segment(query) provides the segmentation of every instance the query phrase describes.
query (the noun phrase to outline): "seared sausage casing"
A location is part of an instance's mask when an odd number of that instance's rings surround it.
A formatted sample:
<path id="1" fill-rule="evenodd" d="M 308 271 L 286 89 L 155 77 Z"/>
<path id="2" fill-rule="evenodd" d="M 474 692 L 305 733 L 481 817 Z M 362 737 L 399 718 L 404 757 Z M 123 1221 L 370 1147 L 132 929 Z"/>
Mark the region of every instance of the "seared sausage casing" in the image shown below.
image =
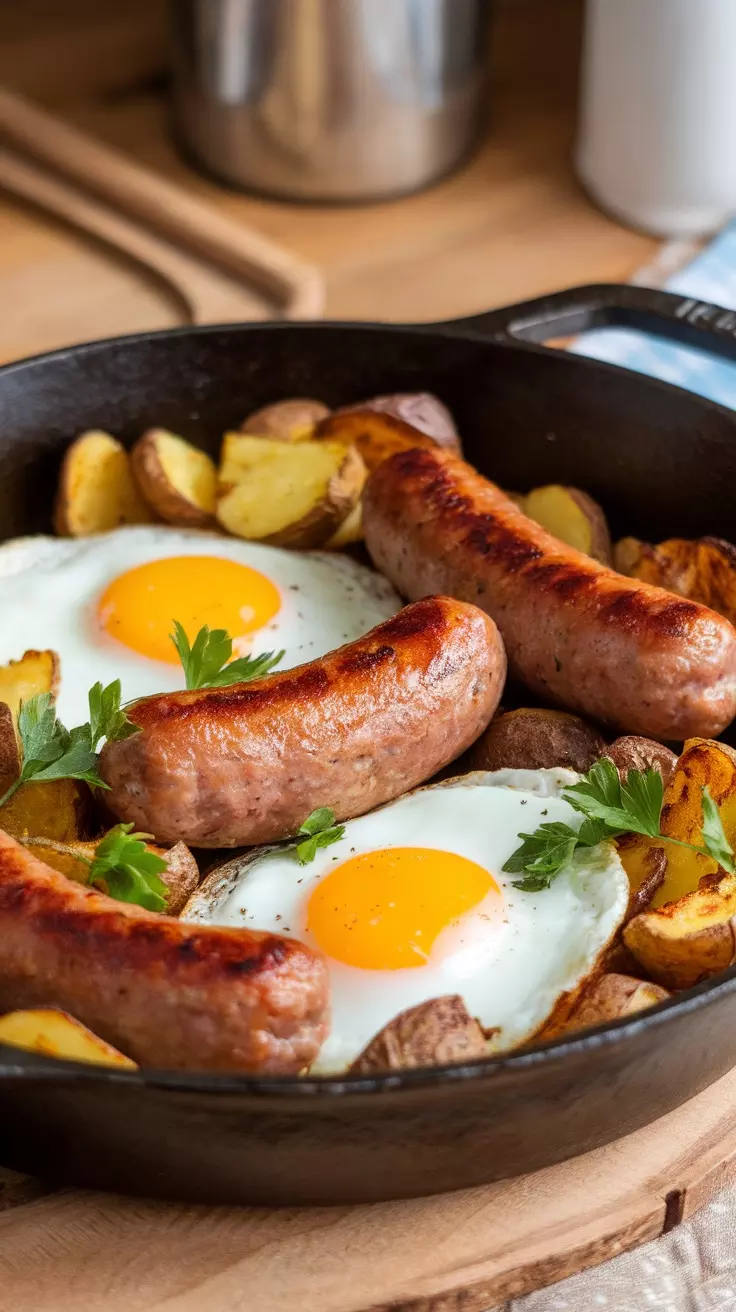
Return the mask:
<path id="1" fill-rule="evenodd" d="M 625 732 L 669 740 L 718 735 L 736 715 L 736 629 L 724 618 L 704 606 L 623 576 L 565 545 L 528 518 L 494 485 L 450 451 L 418 449 L 398 453 L 376 468 L 364 493 L 365 542 L 376 566 L 411 600 L 438 591 L 478 604 L 496 620 L 506 646 L 510 670 L 535 693 Z"/>
<path id="2" fill-rule="evenodd" d="M 48 1005 L 63 1008 L 143 1066 L 176 1069 L 223 1071 L 284 1075 L 297 1073 L 314 1059 L 328 1032 L 328 969 L 320 955 L 294 939 L 249 930 L 197 926 L 116 901 L 45 866 L 24 847 L 0 830 L 0 1011 Z"/>
<path id="3" fill-rule="evenodd" d="M 116 814 L 164 842 L 180 840 L 202 848 L 258 844 L 293 835 L 314 808 L 332 807 L 338 819 L 356 816 L 417 786 L 462 753 L 485 728 L 498 704 L 507 670 L 503 645 L 494 623 L 478 607 L 437 596 L 408 607 L 360 639 L 313 662 L 242 685 L 149 697 L 128 710 L 141 732 L 103 748 L 100 771 L 111 790 L 105 797 Z"/>

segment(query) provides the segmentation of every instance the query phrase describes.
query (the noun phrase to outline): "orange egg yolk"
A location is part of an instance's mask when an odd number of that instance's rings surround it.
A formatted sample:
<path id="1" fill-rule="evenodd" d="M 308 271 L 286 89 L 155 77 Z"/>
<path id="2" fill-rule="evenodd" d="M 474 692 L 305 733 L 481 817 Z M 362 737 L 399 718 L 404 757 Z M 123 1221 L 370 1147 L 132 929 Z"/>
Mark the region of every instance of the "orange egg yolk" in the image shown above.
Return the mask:
<path id="1" fill-rule="evenodd" d="M 307 927 L 327 956 L 346 964 L 366 969 L 391 970 L 424 966 L 438 934 L 492 892 L 501 895 L 497 884 L 488 871 L 472 861 L 451 852 L 413 847 L 398 847 L 357 855 L 335 867 L 316 887 L 309 898 Z"/>
<path id="2" fill-rule="evenodd" d="M 279 612 L 281 601 L 278 589 L 266 576 L 243 564 L 216 556 L 180 556 L 152 561 L 136 567 L 117 577 L 108 586 L 98 604 L 99 623 L 109 635 L 142 656 L 176 665 L 178 657 L 170 637 L 175 619 L 181 623 L 191 644 L 202 625 L 227 630 L 233 641 L 234 655 L 246 654 L 250 647 L 246 636 L 266 625 Z"/>

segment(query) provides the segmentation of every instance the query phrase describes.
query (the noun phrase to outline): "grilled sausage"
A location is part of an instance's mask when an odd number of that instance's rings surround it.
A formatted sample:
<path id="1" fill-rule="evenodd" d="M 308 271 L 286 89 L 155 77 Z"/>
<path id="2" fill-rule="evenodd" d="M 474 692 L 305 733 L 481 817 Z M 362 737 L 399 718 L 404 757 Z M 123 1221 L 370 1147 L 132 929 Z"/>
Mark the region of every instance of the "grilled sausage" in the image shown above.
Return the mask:
<path id="1" fill-rule="evenodd" d="M 232 1071 L 265 1074 L 295 1074 L 314 1059 L 328 1032 L 328 980 L 326 964 L 319 954 L 293 939 L 256 931 L 192 925 L 115 901 L 100 892 L 70 880 L 40 862 L 29 851 L 0 830 L 0 1011 L 47 1005 L 60 1006 L 142 1065 L 176 1069 Z"/>
<path id="2" fill-rule="evenodd" d="M 375 564 L 408 599 L 439 591 L 477 604 L 495 619 L 505 642 L 511 672 L 538 695 L 627 733 L 669 740 L 718 735 L 736 715 L 736 631 L 727 620 L 704 606 L 623 576 L 565 545 L 525 516 L 498 488 L 449 451 L 417 449 L 394 454 L 374 472 L 365 491 L 363 516 L 366 544 Z"/>
<path id="3" fill-rule="evenodd" d="M 338 820 L 361 814 L 423 782 L 463 752 L 485 728 L 498 704 L 506 672 L 505 652 L 495 624 L 479 608 L 437 596 L 404 609 L 360 639 L 314 662 L 243 685 L 155 696 L 136 703 L 128 712 L 142 732 L 103 748 L 100 771 L 111 790 L 105 797 L 116 814 L 164 841 L 179 839 L 200 848 L 256 844 L 293 835 L 315 807 L 333 807 Z"/>

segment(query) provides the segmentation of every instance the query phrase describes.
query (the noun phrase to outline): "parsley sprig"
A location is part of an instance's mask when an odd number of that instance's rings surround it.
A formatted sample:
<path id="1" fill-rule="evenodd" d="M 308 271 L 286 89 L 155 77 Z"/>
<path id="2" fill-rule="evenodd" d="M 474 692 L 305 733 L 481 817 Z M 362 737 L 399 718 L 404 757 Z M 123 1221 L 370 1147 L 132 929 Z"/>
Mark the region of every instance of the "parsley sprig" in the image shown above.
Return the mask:
<path id="1" fill-rule="evenodd" d="M 0 799 L 1 808 L 23 784 L 68 778 L 82 780 L 98 787 L 107 787 L 99 775 L 97 749 L 102 740 L 119 741 L 138 731 L 138 727 L 131 723 L 121 705 L 121 682 L 117 680 L 105 688 L 98 682 L 89 692 L 90 720 L 68 731 L 57 718 L 53 696 L 49 693 L 37 694 L 20 704 L 17 725 L 21 754 L 21 771 Z"/>
<path id="2" fill-rule="evenodd" d="M 94 857 L 90 863 L 88 882 L 97 886 L 117 900 L 136 904 L 154 911 L 165 911 L 168 888 L 159 876 L 166 868 L 166 861 L 146 847 L 146 841 L 151 835 L 133 832 L 133 823 L 117 825 L 106 834 L 96 848 Z"/>
<path id="3" fill-rule="evenodd" d="M 297 832 L 297 837 L 288 845 L 286 850 L 293 849 L 301 866 L 307 864 L 314 860 L 318 850 L 336 843 L 344 836 L 345 824 L 335 824 L 335 814 L 333 808 L 323 807 L 313 811 L 303 823 Z"/>
<path id="4" fill-rule="evenodd" d="M 263 653 L 257 656 L 231 660 L 233 644 L 227 631 L 219 629 L 212 630 L 206 625 L 200 629 L 191 645 L 180 621 L 174 621 L 174 632 L 170 635 L 184 670 L 187 690 L 222 687 L 242 682 L 247 682 L 265 675 L 284 658 L 285 651 Z"/>
<path id="5" fill-rule="evenodd" d="M 713 859 L 729 873 L 736 874 L 736 862 L 733 850 L 726 837 L 717 807 L 706 785 L 702 793 L 703 817 L 703 845 L 690 844 L 661 833 L 661 814 L 663 802 L 663 784 L 661 775 L 651 768 L 645 771 L 631 770 L 623 783 L 612 760 L 603 756 L 580 781 L 564 790 L 561 797 L 585 817 L 578 831 L 563 822 L 545 823 L 531 834 L 519 833 L 522 843 L 503 866 L 505 872 L 525 875 L 513 885 L 523 891 L 536 892 L 548 887 L 579 847 L 592 847 L 601 842 L 632 832 L 683 847 Z"/>

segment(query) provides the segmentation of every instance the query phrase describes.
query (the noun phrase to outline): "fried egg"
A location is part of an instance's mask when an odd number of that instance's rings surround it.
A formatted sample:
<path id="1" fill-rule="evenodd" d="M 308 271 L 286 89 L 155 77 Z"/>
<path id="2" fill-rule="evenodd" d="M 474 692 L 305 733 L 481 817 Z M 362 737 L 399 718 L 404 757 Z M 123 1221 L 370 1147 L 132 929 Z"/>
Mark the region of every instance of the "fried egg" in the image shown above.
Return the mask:
<path id="1" fill-rule="evenodd" d="M 70 727 L 88 719 L 88 688 L 100 679 L 104 685 L 120 677 L 124 700 L 184 688 L 183 672 L 170 638 L 174 619 L 181 621 L 191 641 L 204 624 L 230 632 L 236 656 L 285 649 L 280 669 L 315 659 L 345 643 L 356 639 L 400 609 L 400 598 L 382 576 L 339 553 L 299 553 L 212 534 L 152 526 L 135 526 L 74 541 L 42 536 L 11 541 L 0 547 L 0 611 L 4 620 L 0 641 L 0 662 L 19 658 L 26 649 L 54 649 L 61 657 L 61 689 L 57 701 L 58 716 Z"/>
<path id="2" fill-rule="evenodd" d="M 560 794 L 579 777 L 567 770 L 505 770 L 475 774 L 417 791 L 347 824 L 341 841 L 319 851 L 312 863 L 300 867 L 292 849 L 271 849 L 231 862 L 195 895 L 184 918 L 231 926 L 245 926 L 296 937 L 326 954 L 331 979 L 332 1027 L 312 1073 L 343 1072 L 378 1031 L 404 1009 L 445 994 L 461 994 L 470 1013 L 493 1034 L 488 1051 L 504 1051 L 530 1039 L 551 1015 L 560 996 L 580 985 L 593 970 L 626 914 L 629 881 L 613 844 L 604 843 L 575 855 L 548 889 L 535 893 L 520 891 L 502 867 L 527 833 L 547 821 L 562 821 L 577 829 L 582 819 Z"/>

